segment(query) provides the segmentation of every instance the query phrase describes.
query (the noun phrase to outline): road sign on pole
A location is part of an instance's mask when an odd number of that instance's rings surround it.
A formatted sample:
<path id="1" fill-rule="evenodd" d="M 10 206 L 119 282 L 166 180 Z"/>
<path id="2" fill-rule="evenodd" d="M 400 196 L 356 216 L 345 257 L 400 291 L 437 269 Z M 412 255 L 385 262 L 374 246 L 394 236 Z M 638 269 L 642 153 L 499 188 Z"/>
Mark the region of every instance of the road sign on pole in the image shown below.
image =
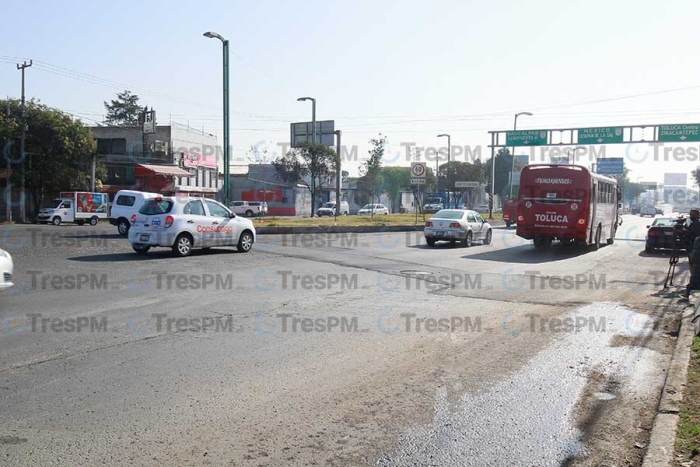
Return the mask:
<path id="1" fill-rule="evenodd" d="M 456 182 L 455 183 L 455 188 L 477 188 L 480 186 L 480 182 L 476 181 L 458 181 Z"/>
<path id="2" fill-rule="evenodd" d="M 314 122 L 291 123 L 291 147 L 295 149 L 300 142 L 312 142 L 314 133 Z M 329 121 L 319 121 L 315 122 L 316 141 L 333 148 L 335 144 L 335 135 L 334 120 Z"/>
<path id="3" fill-rule="evenodd" d="M 624 158 L 606 158 L 604 159 L 597 159 L 597 168 L 596 173 L 603 175 L 619 175 L 623 174 L 624 162 Z"/>
<path id="4" fill-rule="evenodd" d="M 663 142 L 696 142 L 700 141 L 700 124 L 683 124 L 681 125 L 659 125 L 658 141 Z"/>
<path id="5" fill-rule="evenodd" d="M 547 145 L 547 130 L 520 130 L 516 131 L 506 131 L 506 146 L 532 146 Z"/>
<path id="6" fill-rule="evenodd" d="M 425 162 L 411 162 L 411 178 L 425 178 L 427 171 L 427 167 Z"/>
<path id="7" fill-rule="evenodd" d="M 414 185 L 423 185 L 426 183 L 426 179 L 424 178 L 411 178 L 411 184 Z"/>
<path id="8" fill-rule="evenodd" d="M 586 128 L 578 129 L 578 144 L 615 144 L 623 142 L 623 127 L 601 127 L 599 128 Z"/>

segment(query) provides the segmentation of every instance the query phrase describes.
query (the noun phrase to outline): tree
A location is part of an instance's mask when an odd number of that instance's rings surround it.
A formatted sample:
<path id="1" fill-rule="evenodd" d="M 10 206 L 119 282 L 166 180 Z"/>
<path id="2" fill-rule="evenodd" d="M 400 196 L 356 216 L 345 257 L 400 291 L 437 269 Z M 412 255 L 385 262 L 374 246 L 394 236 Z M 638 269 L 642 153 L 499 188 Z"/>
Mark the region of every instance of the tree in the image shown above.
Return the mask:
<path id="1" fill-rule="evenodd" d="M 26 172 L 25 185 L 35 204 L 36 211 L 45 198 L 61 191 L 76 190 L 88 190 L 90 186 L 91 168 L 93 159 L 96 155 L 96 147 L 90 129 L 77 120 L 59 110 L 50 108 L 31 100 L 26 107 L 27 136 L 26 143 Z M 13 134 L 11 118 L 0 119 L 0 136 Z M 17 169 L 21 159 L 18 149 L 13 153 L 12 148 L 17 144 L 7 149 L 10 159 L 18 161 L 13 168 Z M 20 116 L 20 103 L 14 99 L 9 102 L 12 115 Z M 96 166 L 96 179 L 102 178 L 107 174 L 104 166 L 98 162 Z M 11 183 L 19 185 L 20 170 L 15 170 Z M 0 107 L 7 108 L 8 101 L 0 100 Z M 18 137 L 18 129 L 14 134 Z"/>
<path id="2" fill-rule="evenodd" d="M 373 146 L 368 152 L 370 157 L 365 161 L 360 169 L 362 176 L 358 182 L 358 189 L 361 199 L 367 199 L 369 196 L 370 203 L 374 203 L 375 198 L 379 198 L 384 191 L 382 186 L 383 180 L 381 175 L 382 163 L 382 158 L 384 154 L 387 142 L 387 137 L 380 134 L 378 138 L 373 138 L 368 142 Z"/>
<path id="3" fill-rule="evenodd" d="M 383 167 L 381 170 L 381 176 L 383 180 L 383 185 L 386 193 L 390 200 L 392 212 L 396 212 L 395 203 L 397 197 L 402 190 L 409 190 L 411 186 L 411 174 L 410 167 Z"/>
<path id="4" fill-rule="evenodd" d="M 316 199 L 324 181 L 329 181 L 334 174 L 335 168 L 339 162 L 339 157 L 334 150 L 325 145 L 316 143 L 303 142 L 298 144 L 296 148 L 292 149 L 284 156 L 273 162 L 277 176 L 288 184 L 295 185 L 299 183 L 307 187 L 311 195 L 312 201 L 311 212 L 313 218 L 316 207 Z"/>
<path id="5" fill-rule="evenodd" d="M 693 177 L 694 183 L 695 186 L 699 186 L 700 188 L 700 168 L 697 168 L 691 172 L 691 176 Z"/>
<path id="6" fill-rule="evenodd" d="M 495 194 L 500 195 L 502 199 L 508 192 L 510 180 L 510 175 L 513 159 L 508 148 L 501 148 L 496 155 L 495 176 Z M 492 180 L 491 182 L 492 166 L 493 160 L 489 159 L 484 165 L 485 174 L 489 182 L 487 189 L 490 194 Z"/>
<path id="7" fill-rule="evenodd" d="M 127 90 L 117 94 L 117 100 L 111 100 L 111 103 L 104 102 L 105 109 L 107 110 L 106 123 L 110 125 L 119 126 L 135 126 L 139 124 L 140 118 L 145 109 L 138 105 L 139 97 Z"/>

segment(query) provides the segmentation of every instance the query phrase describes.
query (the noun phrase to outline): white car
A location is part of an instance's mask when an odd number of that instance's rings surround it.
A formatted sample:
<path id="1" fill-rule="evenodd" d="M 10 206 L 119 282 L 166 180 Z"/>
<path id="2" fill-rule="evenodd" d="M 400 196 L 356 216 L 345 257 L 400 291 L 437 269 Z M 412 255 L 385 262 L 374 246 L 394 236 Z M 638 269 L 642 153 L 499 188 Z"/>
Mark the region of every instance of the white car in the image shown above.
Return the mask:
<path id="1" fill-rule="evenodd" d="M 445 209 L 438 212 L 434 215 L 425 223 L 424 234 L 427 244 L 432 247 L 436 242 L 441 240 L 450 241 L 453 245 L 458 241 L 464 246 L 471 246 L 474 241 L 480 241 L 485 245 L 491 244 L 492 238 L 492 230 L 491 225 L 487 222 L 476 212 L 472 210 L 450 209 Z"/>
<path id="2" fill-rule="evenodd" d="M 358 211 L 357 215 L 369 215 L 373 213 L 375 215 L 388 215 L 389 211 L 387 207 L 381 204 L 366 204 Z"/>
<path id="3" fill-rule="evenodd" d="M 2 273 L 2 277 L 0 281 L 0 291 L 6 290 L 13 286 L 14 286 L 13 279 L 13 262 L 12 258 L 9 253 L 4 250 L 0 249 L 0 273 Z"/>
<path id="4" fill-rule="evenodd" d="M 656 208 L 653 206 L 645 206 L 640 209 L 640 217 L 650 216 L 651 217 L 655 217 L 657 213 Z"/>
<path id="5" fill-rule="evenodd" d="M 124 237 L 127 237 L 131 224 L 132 218 L 136 215 L 144 200 L 162 196 L 161 194 L 155 193 L 143 192 L 132 190 L 119 190 L 115 196 L 110 212 L 109 220 L 110 224 L 116 226 L 119 234 Z"/>
<path id="6" fill-rule="evenodd" d="M 208 248 L 216 246 L 236 246 L 240 252 L 248 253 L 256 240 L 256 232 L 252 221 L 237 215 L 218 202 L 205 198 L 181 197 L 158 197 L 144 201 L 129 231 L 128 239 L 137 254 L 146 254 L 151 247 L 170 247 L 176 256 L 184 257 L 190 254 L 193 248 Z"/>
<path id="7" fill-rule="evenodd" d="M 317 211 L 317 216 L 320 217 L 326 215 L 331 217 L 336 215 L 336 202 L 325 202 Z M 340 210 L 337 215 L 342 215 L 344 216 L 349 214 L 349 204 L 345 201 L 340 201 Z"/>

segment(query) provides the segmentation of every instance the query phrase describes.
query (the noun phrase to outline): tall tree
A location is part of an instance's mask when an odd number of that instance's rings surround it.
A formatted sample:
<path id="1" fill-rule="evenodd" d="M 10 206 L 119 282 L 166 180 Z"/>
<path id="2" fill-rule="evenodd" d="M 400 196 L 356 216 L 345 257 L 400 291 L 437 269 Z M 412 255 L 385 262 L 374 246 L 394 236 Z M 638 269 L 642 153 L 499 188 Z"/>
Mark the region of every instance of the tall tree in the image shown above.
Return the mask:
<path id="1" fill-rule="evenodd" d="M 382 167 L 381 172 L 385 191 L 390 200 L 392 212 L 396 212 L 395 206 L 395 202 L 399 194 L 403 190 L 410 190 L 411 184 L 411 176 L 410 167 L 400 167 L 393 166 L 389 167 Z"/>
<path id="2" fill-rule="evenodd" d="M 139 124 L 140 118 L 145 109 L 139 105 L 139 99 L 138 95 L 134 94 L 127 90 L 117 94 L 117 99 L 110 102 L 111 103 L 103 102 L 107 112 L 106 119 L 107 124 L 115 126 L 135 126 Z"/>
<path id="3" fill-rule="evenodd" d="M 387 141 L 387 137 L 380 134 L 378 138 L 374 138 L 369 141 L 372 147 L 368 152 L 369 157 L 363 164 L 360 170 L 362 176 L 358 182 L 358 189 L 361 199 L 365 199 L 369 198 L 370 203 L 374 204 L 376 198 L 378 203 L 379 198 L 383 192 L 383 179 L 381 174 L 382 164 L 382 159 L 386 149 Z"/>
<path id="4" fill-rule="evenodd" d="M 88 190 L 90 186 L 91 166 L 96 153 L 95 143 L 90 129 L 77 120 L 59 110 L 50 108 L 34 101 L 29 101 L 26 108 L 27 135 L 26 144 L 26 188 L 34 202 L 37 210 L 45 198 L 61 191 L 76 190 Z M 96 185 L 99 186 L 98 180 L 107 175 L 104 166 L 99 161 L 96 165 Z M 21 158 L 14 147 L 19 145 L 6 146 L 10 159 L 20 162 Z M 8 134 L 8 127 L 13 124 L 5 118 L 0 120 L 0 135 Z M 18 101 L 10 101 L 11 115 L 20 115 L 20 105 Z M 14 170 L 13 183 L 19 184 L 20 171 Z M 5 109 L 9 102 L 0 100 L 0 106 Z M 19 166 L 14 164 L 15 169 Z"/>
<path id="5" fill-rule="evenodd" d="M 292 149 L 284 156 L 273 162 L 277 176 L 287 183 L 296 185 L 298 183 L 306 186 L 312 197 L 311 218 L 315 213 L 317 197 L 323 185 L 324 181 L 328 182 L 335 173 L 334 170 L 337 166 L 339 157 L 334 150 L 323 144 L 306 142 L 301 142 L 296 148 Z"/>

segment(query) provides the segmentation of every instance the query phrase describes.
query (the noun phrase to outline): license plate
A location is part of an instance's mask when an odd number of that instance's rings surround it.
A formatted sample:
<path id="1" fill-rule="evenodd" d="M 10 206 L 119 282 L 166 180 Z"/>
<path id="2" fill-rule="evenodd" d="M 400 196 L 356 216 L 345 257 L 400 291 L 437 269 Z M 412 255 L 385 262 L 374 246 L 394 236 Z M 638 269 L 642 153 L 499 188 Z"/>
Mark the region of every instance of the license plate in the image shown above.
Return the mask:
<path id="1" fill-rule="evenodd" d="M 435 235 L 438 236 L 443 236 L 445 235 L 445 231 L 436 231 Z"/>
<path id="2" fill-rule="evenodd" d="M 664 235 L 668 236 L 672 236 L 673 234 L 673 232 L 665 232 Z"/>
<path id="3" fill-rule="evenodd" d="M 141 236 L 140 234 L 140 241 L 144 242 L 149 240 L 150 236 L 151 235 L 146 234 L 142 234 Z"/>

